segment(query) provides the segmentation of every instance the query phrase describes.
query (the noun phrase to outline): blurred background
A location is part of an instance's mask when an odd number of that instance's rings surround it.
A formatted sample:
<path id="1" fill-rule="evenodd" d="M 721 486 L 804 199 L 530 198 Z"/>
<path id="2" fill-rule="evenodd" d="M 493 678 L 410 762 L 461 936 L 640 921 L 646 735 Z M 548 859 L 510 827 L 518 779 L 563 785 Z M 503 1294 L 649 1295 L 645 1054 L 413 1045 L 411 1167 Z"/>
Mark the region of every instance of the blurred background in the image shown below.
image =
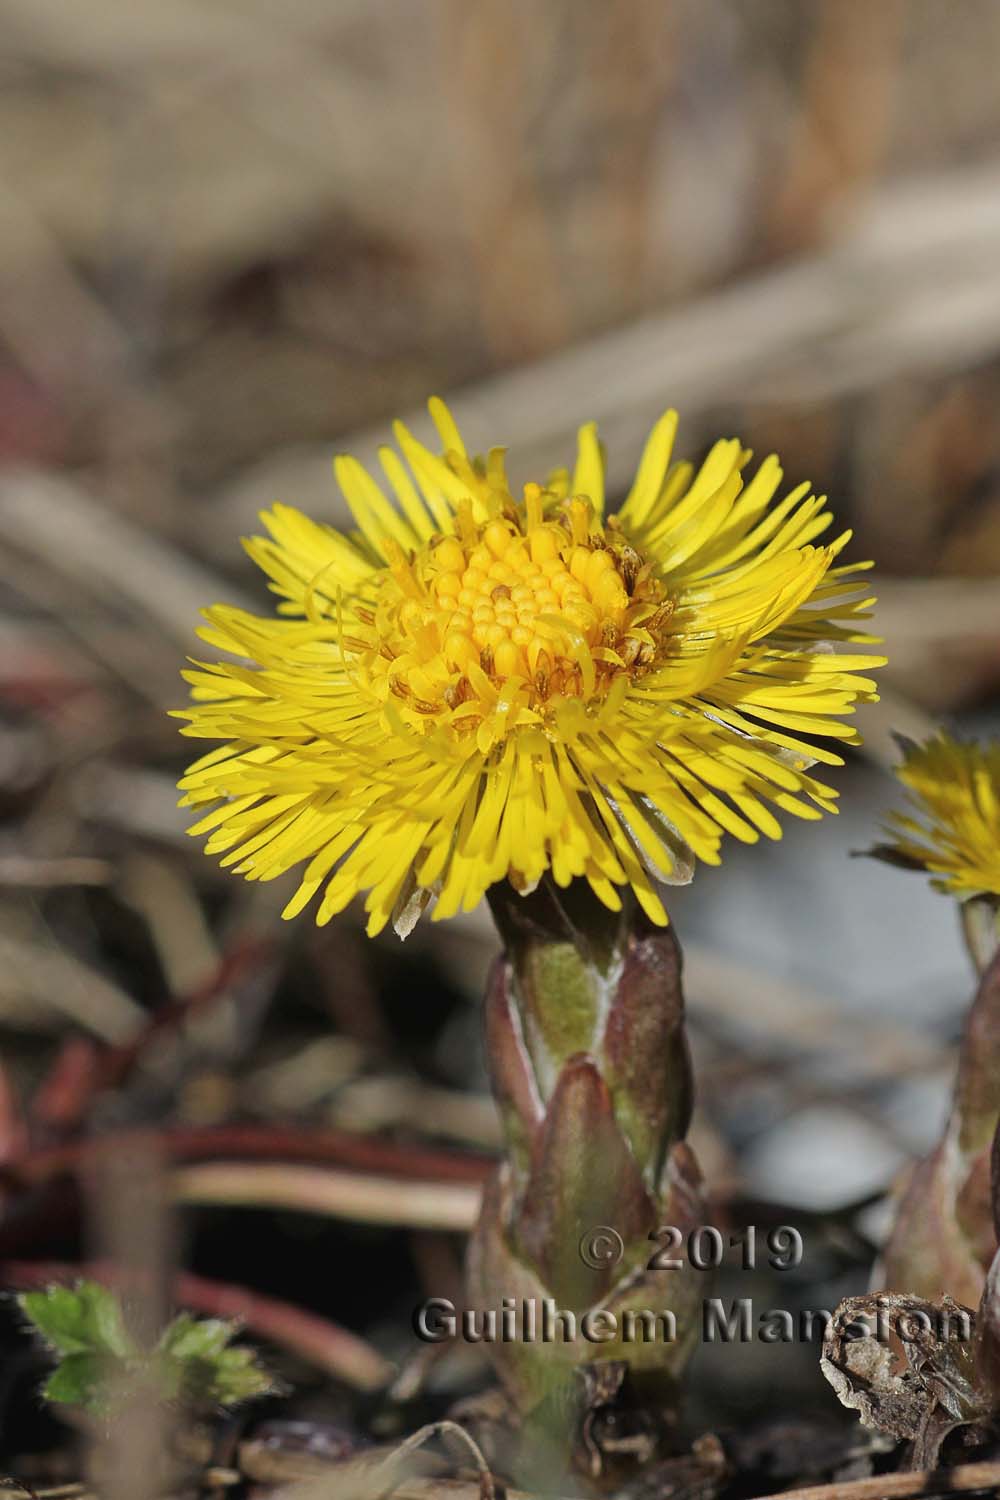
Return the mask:
<path id="1" fill-rule="evenodd" d="M 329 460 L 341 448 L 368 458 L 397 413 L 424 431 L 427 394 L 448 396 L 473 446 L 508 443 L 519 480 L 564 463 L 578 422 L 598 418 L 620 491 L 651 419 L 675 403 L 688 456 L 725 434 L 781 456 L 790 482 L 809 477 L 879 566 L 880 622 L 892 660 L 883 703 L 866 711 L 866 749 L 840 773 L 841 819 L 792 827 L 780 846 L 738 849 L 671 904 L 686 950 L 692 1032 L 701 1082 L 696 1144 L 714 1187 L 770 1221 L 806 1224 L 806 1274 L 830 1296 L 862 1288 L 883 1194 L 901 1164 L 935 1138 L 945 1112 L 955 1038 L 972 984 L 952 904 L 914 877 L 858 859 L 895 794 L 891 729 L 920 734 L 937 718 L 977 733 L 997 727 L 1000 680 L 1000 8 L 991 0 L 755 0 L 626 0 L 614 6 L 568 0 L 424 0 L 142 0 L 0 0 L 0 1154 L 5 1160 L 0 1250 L 10 1285 L 107 1254 L 184 1272 L 179 1295 L 200 1310 L 237 1305 L 293 1382 L 301 1408 L 351 1424 L 357 1396 L 402 1368 L 407 1400 L 428 1381 L 461 1390 L 473 1376 L 413 1366 L 409 1314 L 420 1296 L 453 1294 L 484 1162 L 499 1140 L 480 1058 L 477 993 L 495 944 L 485 914 L 369 943 L 353 908 L 324 932 L 276 921 L 289 885 L 248 886 L 218 870 L 186 836 L 173 785 L 188 755 L 165 711 L 184 700 L 178 673 L 203 604 L 268 602 L 237 541 L 276 499 L 343 522 Z M 754 1348 L 739 1357 L 822 1410 L 833 1403 L 810 1354 Z M 762 1400 L 732 1353 L 704 1374 L 706 1421 Z M 34 1355 L 21 1348 L 0 1393 L 10 1415 L 28 1409 Z"/>

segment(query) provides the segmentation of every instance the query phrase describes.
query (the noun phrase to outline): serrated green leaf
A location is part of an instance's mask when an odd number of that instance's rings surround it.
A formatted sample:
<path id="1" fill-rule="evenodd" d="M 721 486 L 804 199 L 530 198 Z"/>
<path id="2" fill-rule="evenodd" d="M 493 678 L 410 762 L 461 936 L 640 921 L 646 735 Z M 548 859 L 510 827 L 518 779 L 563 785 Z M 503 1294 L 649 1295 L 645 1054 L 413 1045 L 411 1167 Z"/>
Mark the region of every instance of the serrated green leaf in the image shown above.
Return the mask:
<path id="1" fill-rule="evenodd" d="M 159 1346 L 162 1352 L 173 1358 L 180 1360 L 198 1359 L 211 1360 L 217 1358 L 225 1349 L 238 1330 L 236 1322 L 216 1319 L 197 1320 L 187 1313 L 181 1313 L 175 1318 L 162 1335 Z"/>
<path id="2" fill-rule="evenodd" d="M 275 1382 L 267 1370 L 259 1364 L 255 1352 L 248 1348 L 228 1348 L 214 1364 L 211 1397 L 216 1404 L 227 1405 L 268 1394 L 276 1389 Z"/>
<path id="3" fill-rule="evenodd" d="M 120 1304 L 114 1293 L 94 1282 L 80 1282 L 76 1287 L 54 1286 L 43 1291 L 24 1293 L 18 1299 L 22 1310 L 46 1340 L 62 1354 L 101 1353 L 127 1359 L 133 1350 L 125 1326 Z"/>
<path id="4" fill-rule="evenodd" d="M 76 1289 L 62 1286 L 54 1286 L 45 1290 L 22 1294 L 18 1300 L 22 1310 L 46 1340 L 61 1352 L 68 1354 L 87 1352 L 92 1348 L 92 1337 L 87 1316 L 87 1309 Z"/>
<path id="5" fill-rule="evenodd" d="M 77 1291 L 84 1305 L 86 1325 L 90 1332 L 92 1345 L 95 1349 L 122 1359 L 130 1358 L 136 1353 L 126 1328 L 121 1302 L 117 1293 L 96 1283 L 87 1281 L 78 1284 Z"/>
<path id="6" fill-rule="evenodd" d="M 223 1406 L 266 1394 L 276 1388 L 272 1376 L 258 1363 L 255 1351 L 249 1347 L 232 1346 L 231 1341 L 238 1334 L 240 1325 L 235 1321 L 212 1319 L 199 1320 L 186 1313 L 178 1315 L 165 1331 L 159 1343 L 162 1384 L 188 1405 L 195 1407 Z"/>
<path id="7" fill-rule="evenodd" d="M 212 1360 L 190 1359 L 176 1363 L 180 1374 L 180 1398 L 187 1404 L 196 1408 L 226 1406 L 274 1392 L 276 1385 L 268 1371 L 258 1363 L 255 1351 L 244 1347 L 222 1349 Z"/>
<path id="8" fill-rule="evenodd" d="M 57 1349 L 65 1353 L 84 1352 L 89 1346 L 83 1326 L 79 1301 L 68 1288 L 55 1287 L 48 1290 L 24 1293 L 17 1298 L 21 1310 L 43 1337 Z"/>
<path id="9" fill-rule="evenodd" d="M 85 1353 L 75 1353 L 64 1357 L 42 1387 L 42 1396 L 53 1402 L 78 1405 L 92 1409 L 101 1406 L 101 1395 L 106 1376 L 103 1361 L 93 1354 Z"/>

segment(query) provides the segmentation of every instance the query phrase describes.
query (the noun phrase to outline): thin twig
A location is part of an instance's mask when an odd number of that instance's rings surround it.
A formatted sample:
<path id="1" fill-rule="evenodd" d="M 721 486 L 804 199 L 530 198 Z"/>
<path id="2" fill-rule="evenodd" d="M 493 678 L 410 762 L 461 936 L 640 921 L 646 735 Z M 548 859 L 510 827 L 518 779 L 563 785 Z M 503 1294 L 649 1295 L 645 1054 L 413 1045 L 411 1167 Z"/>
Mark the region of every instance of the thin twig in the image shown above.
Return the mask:
<path id="1" fill-rule="evenodd" d="M 481 1450 L 467 1431 L 454 1421 L 442 1420 L 425 1425 L 407 1438 L 380 1464 L 373 1477 L 383 1472 L 389 1473 L 397 1467 L 407 1455 L 414 1452 L 430 1440 L 447 1435 L 458 1438 L 470 1451 L 479 1474 L 479 1484 L 481 1500 L 495 1500 L 496 1490 L 492 1474 Z"/>
<path id="2" fill-rule="evenodd" d="M 335 1490 L 328 1479 L 313 1480 L 285 1487 L 274 1493 L 272 1500 L 384 1500 L 388 1500 L 386 1490 L 374 1491 L 356 1471 L 347 1481 L 337 1474 Z M 403 1477 L 391 1492 L 392 1500 L 480 1500 L 481 1491 L 478 1483 L 436 1476 L 432 1477 Z M 503 1491 L 506 1500 L 579 1500 L 579 1497 L 546 1492 L 544 1497 L 507 1487 Z M 827 1496 L 824 1500 L 837 1500 L 837 1496 Z"/>
<path id="3" fill-rule="evenodd" d="M 39 1489 L 33 1488 L 21 1480 L 4 1478 L 0 1483 L 0 1487 L 13 1493 L 17 1491 L 31 1500 L 99 1500 L 85 1484 L 75 1482 Z"/>
<path id="4" fill-rule="evenodd" d="M 996 1494 L 1000 1485 L 1000 1463 L 984 1462 L 961 1465 L 954 1468 L 878 1476 L 849 1482 L 805 1487 L 781 1492 L 780 1500 L 905 1500 L 909 1497 L 919 1497 L 923 1500 L 946 1500 L 950 1496 L 978 1491 Z"/>
<path id="5" fill-rule="evenodd" d="M 236 1125 L 179 1127 L 156 1132 L 171 1160 L 179 1163 L 226 1159 L 334 1165 L 360 1173 L 418 1182 L 483 1184 L 494 1163 L 486 1156 L 357 1136 L 341 1130 L 300 1128 L 292 1125 Z M 52 1147 L 42 1147 L 28 1153 L 4 1170 L 8 1180 L 25 1185 L 37 1185 L 79 1170 L 96 1150 L 94 1141 L 83 1139 Z M 116 1134 L 116 1140 L 124 1146 L 135 1132 L 126 1131 Z"/>
<path id="6" fill-rule="evenodd" d="M 213 1162 L 179 1169 L 170 1178 L 174 1200 L 190 1205 L 201 1204 L 281 1208 L 374 1224 L 469 1231 L 478 1216 L 480 1193 L 476 1185 L 451 1182 L 408 1181 L 325 1168 L 262 1163 Z"/>
<path id="7" fill-rule="evenodd" d="M 358 1453 L 347 1459 L 321 1466 L 326 1472 L 314 1473 L 301 1481 L 293 1481 L 276 1492 L 273 1500 L 389 1500 L 462 1500 L 496 1500 L 496 1484 L 484 1455 L 469 1434 L 455 1422 L 446 1419 L 423 1427 L 389 1451 Z M 470 1451 L 479 1477 L 474 1485 L 460 1479 L 444 1477 L 437 1468 L 449 1461 L 435 1457 L 431 1477 L 426 1477 L 429 1455 L 418 1452 L 429 1440 L 443 1435 L 457 1436 Z M 422 1468 L 420 1474 L 398 1472 L 401 1464 L 409 1456 Z M 521 1491 L 507 1488 L 504 1492 L 507 1500 L 537 1500 Z M 258 1477 L 256 1470 L 251 1477 L 273 1480 L 275 1476 L 269 1464 Z M 247 1456 L 241 1452 L 241 1469 L 250 1476 L 251 1471 L 243 1460 Z M 549 1495 L 546 1500 L 560 1500 L 559 1496 Z"/>

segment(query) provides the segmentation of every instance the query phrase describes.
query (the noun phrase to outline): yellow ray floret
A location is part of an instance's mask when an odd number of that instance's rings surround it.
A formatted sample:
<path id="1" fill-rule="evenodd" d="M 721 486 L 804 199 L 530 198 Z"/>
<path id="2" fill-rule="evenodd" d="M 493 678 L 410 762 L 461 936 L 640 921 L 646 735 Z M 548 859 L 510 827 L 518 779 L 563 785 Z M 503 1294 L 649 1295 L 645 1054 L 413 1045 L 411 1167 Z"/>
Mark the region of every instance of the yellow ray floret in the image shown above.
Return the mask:
<path id="1" fill-rule="evenodd" d="M 896 774 L 908 790 L 915 815 L 892 812 L 885 827 L 891 842 L 872 851 L 899 864 L 925 870 L 936 877 L 931 883 L 938 889 L 965 897 L 1000 896 L 1000 744 L 983 745 L 973 742 L 960 742 L 943 733 L 921 744 L 908 744 Z"/>
<path id="2" fill-rule="evenodd" d="M 185 734 L 222 743 L 193 765 L 182 780 L 183 804 L 206 812 L 191 832 L 207 835 L 206 850 L 249 879 L 270 879 L 297 868 L 302 880 L 285 913 L 291 917 L 314 899 L 320 924 L 364 891 L 371 932 L 391 920 L 404 932 L 429 904 L 436 919 L 473 907 L 492 883 L 506 879 L 527 892 L 548 872 L 560 886 L 583 877 L 612 910 L 630 885 L 654 922 L 667 922 L 658 884 L 689 880 L 696 859 L 717 864 L 723 832 L 745 842 L 780 835 L 777 811 L 811 819 L 835 810 L 835 793 L 809 774 L 816 761 L 838 764 L 840 756 L 802 736 L 858 741 L 842 718 L 876 695 L 869 671 L 884 660 L 854 648 L 874 640 L 858 626 L 869 604 L 856 569 L 834 565 L 850 533 L 821 542 L 833 517 L 804 484 L 773 504 L 783 473 L 772 456 L 745 480 L 750 454 L 734 440 L 717 443 L 700 468 L 670 462 L 677 415 L 668 412 L 654 428 L 620 513 L 604 517 L 604 458 L 593 423 L 581 428 L 575 465 L 513 496 L 500 448 L 471 459 L 443 402 L 430 407 L 445 452 L 434 454 L 397 423 L 397 446 L 380 454 L 388 491 L 351 457 L 336 460 L 336 474 L 357 527 L 346 535 L 279 504 L 261 518 L 267 533 L 244 543 L 279 598 L 275 617 L 219 606 L 206 611 L 205 641 L 235 659 L 194 664 Z"/>

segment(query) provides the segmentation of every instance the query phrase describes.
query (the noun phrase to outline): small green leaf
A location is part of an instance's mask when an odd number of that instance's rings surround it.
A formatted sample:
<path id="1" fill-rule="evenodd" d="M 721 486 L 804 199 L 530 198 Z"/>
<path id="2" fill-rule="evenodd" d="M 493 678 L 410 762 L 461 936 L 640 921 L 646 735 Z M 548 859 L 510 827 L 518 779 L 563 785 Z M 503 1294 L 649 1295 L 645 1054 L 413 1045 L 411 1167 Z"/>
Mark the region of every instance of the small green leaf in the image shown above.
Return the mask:
<path id="1" fill-rule="evenodd" d="M 94 1282 L 81 1282 L 76 1290 L 84 1303 L 86 1322 L 91 1334 L 93 1347 L 121 1359 L 126 1359 L 134 1356 L 135 1350 L 126 1328 L 120 1299 L 114 1292 Z"/>
<path id="2" fill-rule="evenodd" d="M 134 1352 L 126 1330 L 119 1300 L 113 1292 L 94 1282 L 82 1281 L 76 1287 L 54 1286 L 42 1291 L 23 1294 L 19 1299 L 22 1310 L 46 1340 L 62 1354 L 102 1353 L 126 1359 Z"/>
<path id="3" fill-rule="evenodd" d="M 205 1399 L 216 1405 L 229 1406 L 245 1400 L 266 1395 L 275 1391 L 276 1385 L 270 1374 L 258 1363 L 255 1351 L 245 1347 L 227 1348 L 212 1364 L 210 1371 L 210 1381 L 205 1392 Z"/>
<path id="4" fill-rule="evenodd" d="M 231 1405 L 274 1392 L 278 1388 L 272 1377 L 257 1361 L 254 1351 L 248 1348 L 225 1349 L 212 1360 L 191 1359 L 175 1363 L 174 1367 L 178 1373 L 178 1397 L 187 1406 L 196 1409 Z"/>
<path id="5" fill-rule="evenodd" d="M 162 1352 L 178 1360 L 200 1359 L 211 1360 L 219 1356 L 239 1329 L 235 1322 L 215 1319 L 198 1320 L 185 1312 L 177 1316 L 161 1336 L 159 1347 Z"/>
<path id="6" fill-rule="evenodd" d="M 71 1288 L 53 1287 L 48 1290 L 24 1293 L 18 1297 L 20 1308 L 42 1336 L 58 1350 L 65 1353 L 84 1352 L 90 1347 L 84 1324 L 79 1300 Z"/>
<path id="7" fill-rule="evenodd" d="M 101 1396 L 106 1377 L 105 1363 L 93 1354 L 77 1353 L 65 1356 L 43 1386 L 42 1395 L 47 1399 L 54 1402 L 79 1405 L 89 1409 L 96 1409 L 102 1405 Z"/>
<path id="8" fill-rule="evenodd" d="M 257 1362 L 256 1352 L 247 1347 L 233 1347 L 230 1342 L 240 1332 L 237 1321 L 213 1319 L 198 1320 L 186 1313 L 180 1313 L 163 1333 L 158 1346 L 161 1363 L 161 1383 L 187 1405 L 196 1408 L 231 1405 L 237 1402 L 266 1394 L 276 1389 L 272 1376 Z"/>
<path id="9" fill-rule="evenodd" d="M 51 1401 L 75 1404 L 93 1410 L 105 1410 L 114 1390 L 123 1393 L 148 1385 L 160 1401 L 181 1403 L 195 1410 L 229 1405 L 274 1391 L 275 1383 L 250 1348 L 230 1346 L 240 1327 L 235 1321 L 212 1319 L 199 1320 L 186 1313 L 179 1314 L 164 1331 L 152 1353 L 141 1353 L 129 1335 L 119 1296 L 96 1283 L 82 1281 L 74 1288 L 55 1286 L 41 1292 L 26 1293 L 18 1299 L 23 1312 L 62 1359 L 42 1390 Z"/>

